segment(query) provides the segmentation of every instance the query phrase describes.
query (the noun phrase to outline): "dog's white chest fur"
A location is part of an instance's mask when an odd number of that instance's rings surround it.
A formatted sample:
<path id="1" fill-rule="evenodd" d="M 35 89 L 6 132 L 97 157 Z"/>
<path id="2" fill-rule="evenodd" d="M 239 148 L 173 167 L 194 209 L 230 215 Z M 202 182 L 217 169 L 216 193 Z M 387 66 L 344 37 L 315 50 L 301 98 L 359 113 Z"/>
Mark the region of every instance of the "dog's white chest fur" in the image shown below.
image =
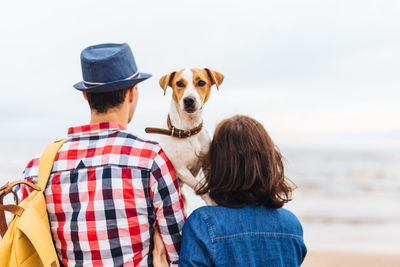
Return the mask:
<path id="1" fill-rule="evenodd" d="M 180 139 L 168 136 L 161 136 L 159 141 L 162 148 L 166 154 L 173 164 L 176 170 L 183 168 L 187 168 L 195 175 L 197 174 L 199 166 L 199 158 L 203 155 L 208 152 L 210 142 L 210 138 L 206 130 L 202 128 L 202 131 L 198 134 L 184 139 Z"/>

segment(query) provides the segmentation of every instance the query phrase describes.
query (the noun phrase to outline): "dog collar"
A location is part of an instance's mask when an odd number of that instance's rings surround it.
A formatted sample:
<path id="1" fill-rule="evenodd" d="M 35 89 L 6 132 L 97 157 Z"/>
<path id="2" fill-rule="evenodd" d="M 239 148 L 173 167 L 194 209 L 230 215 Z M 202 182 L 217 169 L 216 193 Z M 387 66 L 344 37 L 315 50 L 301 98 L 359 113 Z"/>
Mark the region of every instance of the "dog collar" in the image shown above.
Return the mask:
<path id="1" fill-rule="evenodd" d="M 202 129 L 203 127 L 203 122 L 202 122 L 196 127 L 189 130 L 185 130 L 179 129 L 173 126 L 170 117 L 168 113 L 167 123 L 168 129 L 156 128 L 151 128 L 149 127 L 145 129 L 145 132 L 151 134 L 158 134 L 165 135 L 182 139 L 198 134 Z"/>

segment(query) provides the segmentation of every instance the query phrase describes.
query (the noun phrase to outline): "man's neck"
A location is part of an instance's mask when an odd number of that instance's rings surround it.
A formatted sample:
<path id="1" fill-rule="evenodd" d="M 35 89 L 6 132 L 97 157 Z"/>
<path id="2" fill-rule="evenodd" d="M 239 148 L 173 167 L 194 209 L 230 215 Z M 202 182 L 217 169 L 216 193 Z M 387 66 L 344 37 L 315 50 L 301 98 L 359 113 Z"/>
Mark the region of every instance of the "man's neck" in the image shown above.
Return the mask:
<path id="1" fill-rule="evenodd" d="M 120 116 L 122 115 L 118 113 L 120 112 L 109 112 L 104 114 L 95 112 L 96 111 L 92 111 L 91 114 L 91 119 L 90 123 L 92 124 L 104 122 L 113 122 L 118 124 L 124 127 L 125 128 L 127 128 L 128 120 L 125 116 Z"/>

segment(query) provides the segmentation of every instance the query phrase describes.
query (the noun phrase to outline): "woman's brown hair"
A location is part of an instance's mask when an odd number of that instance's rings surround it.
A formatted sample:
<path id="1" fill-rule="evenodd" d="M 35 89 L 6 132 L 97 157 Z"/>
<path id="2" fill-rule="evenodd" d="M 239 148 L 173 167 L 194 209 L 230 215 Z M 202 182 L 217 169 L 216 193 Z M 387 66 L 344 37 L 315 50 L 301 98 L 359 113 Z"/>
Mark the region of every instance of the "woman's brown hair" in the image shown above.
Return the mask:
<path id="1" fill-rule="evenodd" d="M 291 200 L 291 194 L 293 187 L 289 184 L 289 180 L 285 177 L 282 159 L 282 155 L 274 144 L 263 125 L 254 119 L 247 116 L 239 115 L 223 120 L 216 128 L 209 152 L 203 157 L 203 169 L 205 178 L 205 182 L 204 186 L 197 190 L 197 194 L 204 194 L 208 192 L 213 200 L 220 205 L 230 207 L 241 207 L 247 205 L 262 205 L 272 209 L 280 208 L 286 203 Z"/>

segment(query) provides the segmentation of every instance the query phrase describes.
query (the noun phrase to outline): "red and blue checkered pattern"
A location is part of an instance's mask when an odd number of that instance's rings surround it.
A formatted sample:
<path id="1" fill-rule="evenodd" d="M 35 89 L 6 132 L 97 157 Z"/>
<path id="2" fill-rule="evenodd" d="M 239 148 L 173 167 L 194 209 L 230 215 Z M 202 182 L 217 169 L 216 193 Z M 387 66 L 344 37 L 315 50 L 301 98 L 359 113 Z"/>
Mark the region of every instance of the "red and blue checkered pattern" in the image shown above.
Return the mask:
<path id="1" fill-rule="evenodd" d="M 172 165 L 160 147 L 154 142 L 139 138 L 129 133 L 121 126 L 115 123 L 109 122 L 69 128 L 68 139 L 57 154 L 45 192 L 48 214 L 58 256 L 66 266 L 152 266 L 153 233 L 157 224 L 172 266 L 178 264 L 182 228 L 185 218 L 183 202 L 180 196 L 178 182 Z M 24 172 L 24 178 L 37 183 L 39 157 L 30 161 Z M 22 186 L 17 190 L 21 200 L 29 195 L 28 188 Z"/>

